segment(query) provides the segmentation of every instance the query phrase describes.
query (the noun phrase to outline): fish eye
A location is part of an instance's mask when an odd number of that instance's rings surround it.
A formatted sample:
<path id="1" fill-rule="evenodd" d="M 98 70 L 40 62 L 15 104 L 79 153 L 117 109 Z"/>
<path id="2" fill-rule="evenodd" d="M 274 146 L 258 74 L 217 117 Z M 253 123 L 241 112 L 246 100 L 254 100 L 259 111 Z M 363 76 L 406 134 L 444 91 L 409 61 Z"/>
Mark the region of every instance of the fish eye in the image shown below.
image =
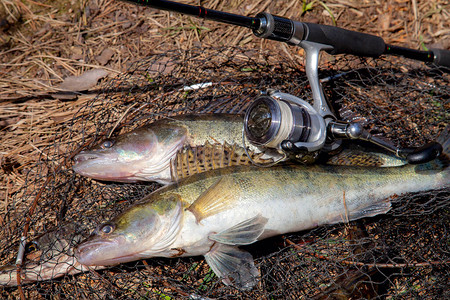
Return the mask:
<path id="1" fill-rule="evenodd" d="M 25 248 L 25 252 L 28 253 L 34 252 L 38 250 L 39 250 L 38 244 L 34 241 L 29 243 L 28 243 Z"/>
<path id="2" fill-rule="evenodd" d="M 99 230 L 102 234 L 108 234 L 112 232 L 113 232 L 114 228 L 114 226 L 110 224 L 105 224 L 101 226 Z"/>
<path id="3" fill-rule="evenodd" d="M 102 144 L 101 148 L 102 147 L 104 149 L 110 148 L 114 145 L 114 141 L 110 140 L 105 140 Z"/>

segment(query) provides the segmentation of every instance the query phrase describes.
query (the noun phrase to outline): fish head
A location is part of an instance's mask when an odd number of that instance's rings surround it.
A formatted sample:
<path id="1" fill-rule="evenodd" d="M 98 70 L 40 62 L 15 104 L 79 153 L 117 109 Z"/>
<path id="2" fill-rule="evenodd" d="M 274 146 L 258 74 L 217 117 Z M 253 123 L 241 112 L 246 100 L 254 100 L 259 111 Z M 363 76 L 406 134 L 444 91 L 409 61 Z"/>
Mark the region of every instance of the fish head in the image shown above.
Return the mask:
<path id="1" fill-rule="evenodd" d="M 95 148 L 87 151 L 83 151 L 75 156 L 73 170 L 80 175 L 103 181 L 132 182 L 141 181 L 158 181 L 170 168 L 170 161 L 183 146 L 187 137 L 186 130 L 182 127 L 168 124 L 164 125 L 156 125 L 140 128 L 125 134 L 121 135 L 114 139 L 107 139 L 103 141 Z"/>
<path id="2" fill-rule="evenodd" d="M 99 226 L 88 239 L 76 247 L 75 252 L 75 256 L 80 263 L 84 265 L 94 266 L 111 265 L 157 256 L 165 256 L 164 253 L 170 252 L 170 246 L 175 240 L 180 229 L 180 222 L 182 214 L 181 203 L 177 197 L 170 196 L 151 203 L 138 204 L 109 222 L 104 223 Z"/>

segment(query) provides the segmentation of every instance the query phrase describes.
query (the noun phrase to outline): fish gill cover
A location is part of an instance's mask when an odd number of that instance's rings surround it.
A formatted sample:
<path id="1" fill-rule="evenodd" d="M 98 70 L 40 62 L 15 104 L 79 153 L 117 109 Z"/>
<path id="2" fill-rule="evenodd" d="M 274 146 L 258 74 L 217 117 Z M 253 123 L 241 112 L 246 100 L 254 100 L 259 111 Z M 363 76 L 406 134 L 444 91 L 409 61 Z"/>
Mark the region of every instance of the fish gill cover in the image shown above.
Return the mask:
<path id="1" fill-rule="evenodd" d="M 89 235 L 101 221 L 110 219 L 159 186 L 154 183 L 117 184 L 100 182 L 79 176 L 72 171 L 73 157 L 80 151 L 98 144 L 105 136 L 114 136 L 161 118 L 188 113 L 243 113 L 251 101 L 267 88 L 277 89 L 310 100 L 311 96 L 301 57 L 291 59 L 253 50 L 234 48 L 194 49 L 187 51 L 171 51 L 134 63 L 128 71 L 105 84 L 98 96 L 88 102 L 54 134 L 53 142 L 30 169 L 26 183 L 0 210 L 0 265 L 5 266 L 14 262 L 21 237 L 29 215 L 28 242 L 36 241 L 28 245 L 22 272 L 22 284 L 21 289 L 13 285 L 0 287 L 0 298 L 16 298 L 22 293 L 28 298 L 76 298 L 103 299 L 107 298 L 222 299 L 298 298 L 307 299 L 386 298 L 449 298 L 450 258 L 449 227 L 450 213 L 448 189 L 392 197 L 393 208 L 388 214 L 345 224 L 321 227 L 308 231 L 276 237 L 245 247 L 254 257 L 262 278 L 253 289 L 245 292 L 226 286 L 216 277 L 202 257 L 166 259 L 156 258 L 77 273 L 78 264 L 72 258 L 74 245 Z M 343 56 L 335 59 L 324 55 L 320 75 L 327 95 L 343 119 L 362 121 L 371 134 L 380 134 L 403 146 L 417 146 L 434 139 L 448 124 L 450 107 L 450 75 L 437 69 L 396 57 L 375 60 Z M 55 257 L 62 257 L 65 264 L 62 273 L 69 272 L 79 274 L 55 277 Z M 15 266 L 9 274 L 12 282 L 17 283 Z M 1 284 L 9 282 L 2 273 Z M 33 261 L 47 269 L 33 266 Z"/>

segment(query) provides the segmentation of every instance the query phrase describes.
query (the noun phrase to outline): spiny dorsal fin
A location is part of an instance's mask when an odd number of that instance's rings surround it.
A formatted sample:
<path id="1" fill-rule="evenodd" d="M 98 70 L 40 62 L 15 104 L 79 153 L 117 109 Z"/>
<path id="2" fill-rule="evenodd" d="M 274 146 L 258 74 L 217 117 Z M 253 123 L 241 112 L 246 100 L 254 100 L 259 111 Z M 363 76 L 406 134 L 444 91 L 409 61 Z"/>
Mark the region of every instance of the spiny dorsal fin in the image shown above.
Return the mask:
<path id="1" fill-rule="evenodd" d="M 179 151 L 174 159 L 173 158 L 171 168 L 173 181 L 177 181 L 181 179 L 195 174 L 217 169 L 233 166 L 248 165 L 252 165 L 251 161 L 245 152 L 244 148 L 236 145 L 237 144 L 230 145 L 226 143 L 222 144 L 211 144 L 207 142 L 203 145 L 194 147 L 188 146 Z M 262 159 L 263 153 L 255 153 L 249 150 L 248 153 L 253 161 L 258 164 L 268 164 L 274 161 L 271 159 Z"/>
<path id="2" fill-rule="evenodd" d="M 236 191 L 236 185 L 232 178 L 228 177 L 222 177 L 201 194 L 187 209 L 193 213 L 198 223 L 202 220 L 210 216 L 214 215 L 227 209 L 233 205 L 238 198 Z"/>

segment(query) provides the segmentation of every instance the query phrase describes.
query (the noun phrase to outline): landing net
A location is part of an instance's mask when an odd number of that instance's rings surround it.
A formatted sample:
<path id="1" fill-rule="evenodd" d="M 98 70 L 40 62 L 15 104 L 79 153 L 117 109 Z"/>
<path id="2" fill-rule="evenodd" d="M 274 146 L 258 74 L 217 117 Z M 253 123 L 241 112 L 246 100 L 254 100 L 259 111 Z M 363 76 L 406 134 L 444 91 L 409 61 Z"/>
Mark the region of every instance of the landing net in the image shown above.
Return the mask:
<path id="1" fill-rule="evenodd" d="M 253 254 L 262 279 L 252 291 L 243 292 L 224 285 L 213 273 L 202 257 L 167 259 L 157 258 L 132 262 L 105 269 L 25 284 L 21 288 L 26 298 L 153 299 L 311 299 L 351 299 L 370 298 L 403 299 L 420 298 L 427 299 L 450 298 L 450 224 L 449 189 L 392 198 L 393 209 L 386 215 L 333 226 L 323 226 L 312 230 L 275 237 L 244 248 Z M 154 183 L 122 184 L 102 183 L 79 176 L 72 171 L 72 157 L 81 150 L 95 145 L 105 136 L 123 133 L 165 117 L 189 113 L 243 113 L 253 99 L 269 88 L 289 93 L 310 101 L 311 95 L 302 57 L 281 57 L 258 51 L 236 48 L 196 49 L 188 51 L 173 51 L 153 56 L 132 65 L 127 72 L 104 84 L 97 96 L 88 102 L 52 136 L 52 142 L 30 168 L 25 184 L 0 210 L 2 225 L 0 229 L 0 266 L 14 262 L 26 221 L 29 215 L 28 243 L 44 233 L 50 236 L 52 252 L 38 250 L 40 263 L 45 265 L 59 251 L 72 255 L 71 249 L 100 223 L 113 217 L 159 186 Z M 417 146 L 433 140 L 448 124 L 450 108 L 450 75 L 436 68 L 400 58 L 363 59 L 350 56 L 333 57 L 325 55 L 322 59 L 320 74 L 326 95 L 342 119 L 359 121 L 373 134 L 385 136 L 401 146 Z M 21 292 L 17 287 L 0 287 L 0 298 L 17 298 Z M 31 253 L 37 249 L 26 247 Z"/>

